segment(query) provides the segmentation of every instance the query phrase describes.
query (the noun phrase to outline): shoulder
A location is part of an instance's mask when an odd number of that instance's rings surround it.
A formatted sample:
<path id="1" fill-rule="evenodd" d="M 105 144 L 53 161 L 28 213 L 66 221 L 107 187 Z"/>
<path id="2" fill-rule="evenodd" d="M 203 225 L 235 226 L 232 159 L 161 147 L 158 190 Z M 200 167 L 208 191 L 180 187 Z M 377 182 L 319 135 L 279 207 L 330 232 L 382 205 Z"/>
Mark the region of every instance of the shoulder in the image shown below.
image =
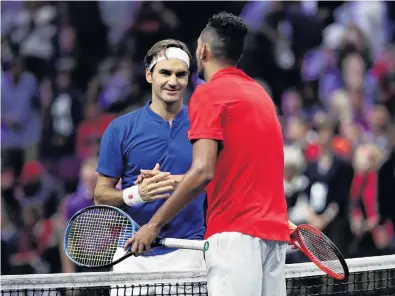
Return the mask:
<path id="1" fill-rule="evenodd" d="M 132 127 L 135 122 L 142 116 L 142 108 L 141 108 L 139 109 L 138 109 L 118 117 L 112 120 L 111 121 L 108 126 L 109 131 L 110 130 L 114 130 L 118 131 L 118 132 L 127 130 L 131 127 Z"/>
<path id="2" fill-rule="evenodd" d="M 208 103 L 213 103 L 213 99 L 215 101 L 221 100 L 220 99 L 225 96 L 225 93 L 223 92 L 223 88 L 215 82 L 208 82 L 210 83 L 203 84 L 198 86 L 195 90 L 191 97 L 189 107 L 193 106 L 194 103 L 198 103 L 201 104 L 204 102 L 210 104 Z"/>
<path id="3" fill-rule="evenodd" d="M 194 98 L 199 97 L 203 97 L 209 87 L 207 84 L 203 84 L 198 86 L 197 87 L 194 91 L 191 97 L 191 102 Z"/>

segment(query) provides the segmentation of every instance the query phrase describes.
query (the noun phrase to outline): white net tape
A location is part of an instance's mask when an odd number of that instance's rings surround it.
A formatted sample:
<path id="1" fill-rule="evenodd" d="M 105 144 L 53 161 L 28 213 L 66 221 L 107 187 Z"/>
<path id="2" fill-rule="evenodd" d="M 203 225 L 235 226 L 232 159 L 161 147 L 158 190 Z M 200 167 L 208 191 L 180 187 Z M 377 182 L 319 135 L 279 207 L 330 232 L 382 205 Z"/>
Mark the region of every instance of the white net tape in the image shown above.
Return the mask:
<path id="1" fill-rule="evenodd" d="M 150 273 L 126 273 L 104 272 L 96 272 L 69 274 L 46 274 L 24 275 L 1 276 L 1 290 L 8 291 L 12 290 L 33 289 L 45 289 L 72 288 L 76 287 L 81 288 L 87 287 L 135 285 L 172 284 L 206 282 L 206 270 L 185 271 L 179 271 Z M 346 260 L 349 267 L 350 274 L 360 272 L 378 271 L 395 270 L 395 255 L 372 257 L 349 259 Z M 294 279 L 324 275 L 325 274 L 312 263 L 286 264 L 286 279 Z"/>

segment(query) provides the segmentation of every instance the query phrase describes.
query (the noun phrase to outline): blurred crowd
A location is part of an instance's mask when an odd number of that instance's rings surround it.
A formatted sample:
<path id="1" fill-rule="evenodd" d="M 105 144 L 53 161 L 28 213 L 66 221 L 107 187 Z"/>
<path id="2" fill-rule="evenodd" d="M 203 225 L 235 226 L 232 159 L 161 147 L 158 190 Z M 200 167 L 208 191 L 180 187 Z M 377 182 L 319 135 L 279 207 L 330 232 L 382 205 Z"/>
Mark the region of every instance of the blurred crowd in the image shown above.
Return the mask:
<path id="1" fill-rule="evenodd" d="M 184 41 L 194 51 L 197 37 L 207 20 L 213 13 L 224 10 L 240 15 L 250 27 L 244 54 L 239 66 L 263 86 L 271 95 L 277 106 L 283 128 L 285 162 L 284 183 L 290 218 L 295 223 L 308 223 L 324 231 L 346 257 L 370 256 L 395 253 L 395 45 L 395 5 L 390 2 L 339 1 L 333 2 L 302 1 L 282 2 L 214 2 L 134 2 L 97 2 L 1 1 L 1 243 L 1 274 L 75 272 L 75 267 L 63 256 L 63 232 L 66 223 L 76 211 L 92 204 L 92 193 L 96 180 L 97 155 L 101 137 L 111 120 L 144 105 L 150 98 L 150 88 L 145 79 L 143 57 L 151 45 L 160 39 L 175 38 Z M 202 82 L 196 77 L 196 64 L 192 63 L 190 84 L 184 98 L 187 104 L 195 87 Z M 304 262 L 299 252 L 289 252 L 288 262 Z"/>

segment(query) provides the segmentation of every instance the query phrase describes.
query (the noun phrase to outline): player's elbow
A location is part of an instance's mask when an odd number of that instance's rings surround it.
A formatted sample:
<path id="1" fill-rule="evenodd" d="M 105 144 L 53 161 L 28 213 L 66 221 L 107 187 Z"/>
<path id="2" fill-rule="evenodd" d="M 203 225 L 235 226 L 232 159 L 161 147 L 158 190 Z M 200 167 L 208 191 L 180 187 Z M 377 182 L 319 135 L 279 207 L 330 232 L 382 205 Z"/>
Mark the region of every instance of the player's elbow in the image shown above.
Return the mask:
<path id="1" fill-rule="evenodd" d="M 104 203 L 105 200 L 103 190 L 101 190 L 100 186 L 96 186 L 94 190 L 93 197 L 93 198 L 95 205 L 105 204 Z"/>
<path id="2" fill-rule="evenodd" d="M 203 163 L 194 167 L 194 171 L 198 180 L 204 185 L 207 185 L 213 179 L 214 175 L 214 170 L 210 165 L 206 164 Z"/>

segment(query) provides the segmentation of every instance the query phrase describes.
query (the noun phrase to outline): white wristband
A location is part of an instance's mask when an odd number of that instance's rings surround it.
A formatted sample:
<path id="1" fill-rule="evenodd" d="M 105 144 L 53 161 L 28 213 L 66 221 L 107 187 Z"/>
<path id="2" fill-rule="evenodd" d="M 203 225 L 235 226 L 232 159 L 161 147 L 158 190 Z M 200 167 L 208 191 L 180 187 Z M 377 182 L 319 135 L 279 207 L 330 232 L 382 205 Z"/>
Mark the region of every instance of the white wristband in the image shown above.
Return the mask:
<path id="1" fill-rule="evenodd" d="M 123 199 L 126 205 L 131 206 L 133 206 L 144 203 L 144 202 L 140 196 L 138 190 L 138 185 L 134 185 L 134 186 L 127 188 L 123 190 Z"/>

